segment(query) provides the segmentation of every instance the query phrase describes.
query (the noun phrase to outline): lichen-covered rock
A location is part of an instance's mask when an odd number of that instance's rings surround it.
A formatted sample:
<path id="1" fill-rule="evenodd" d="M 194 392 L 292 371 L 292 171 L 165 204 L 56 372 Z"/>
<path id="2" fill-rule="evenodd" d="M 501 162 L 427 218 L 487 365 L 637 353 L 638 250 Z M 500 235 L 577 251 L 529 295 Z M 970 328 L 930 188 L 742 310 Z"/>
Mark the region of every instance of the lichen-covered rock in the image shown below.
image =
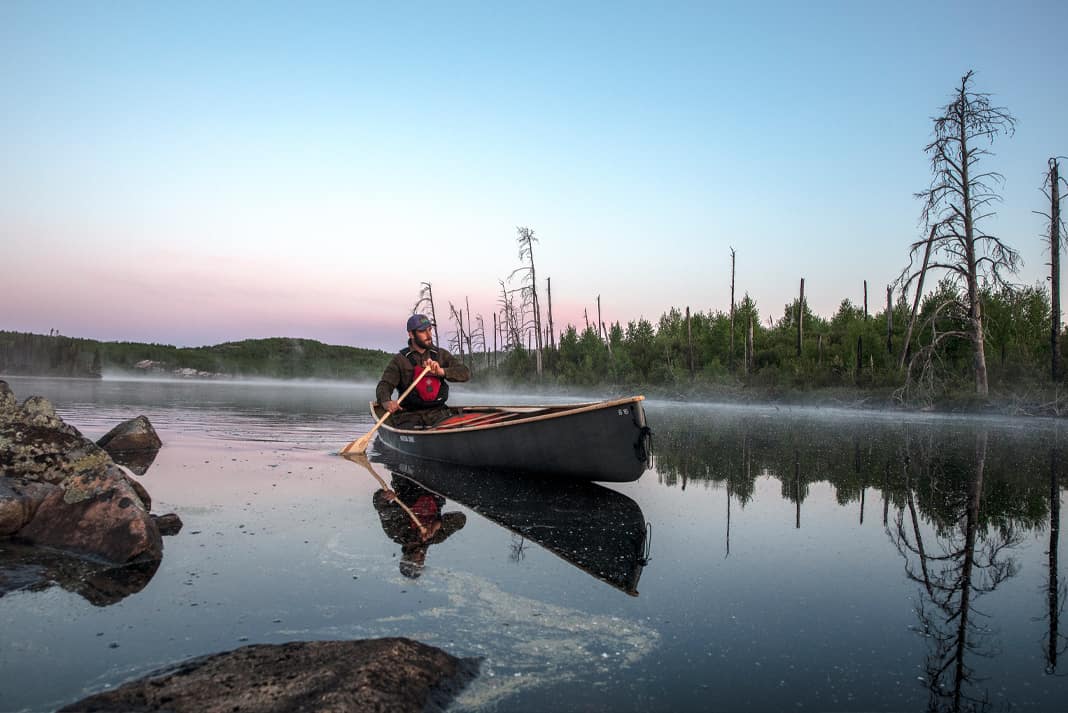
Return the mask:
<path id="1" fill-rule="evenodd" d="M 32 543 L 100 557 L 113 562 L 126 562 L 140 558 L 159 559 L 162 555 L 162 540 L 157 526 L 128 477 L 118 466 L 112 465 L 103 472 L 87 472 L 69 476 L 40 503 L 34 516 L 17 534 L 20 539 Z"/>
<path id="2" fill-rule="evenodd" d="M 9 536 L 16 533 L 32 519 L 41 503 L 51 491 L 55 490 L 58 486 L 14 477 L 1 477 L 0 482 L 0 536 Z"/>
<path id="3" fill-rule="evenodd" d="M 185 662 L 174 669 L 131 682 L 64 707 L 60 711 L 157 711 L 209 713 L 248 711 L 257 713 L 324 712 L 395 712 L 442 711 L 458 691 L 477 674 L 478 660 L 460 659 L 434 647 L 401 637 L 369 640 L 294 642 L 278 645 L 253 645 Z"/>
<path id="4" fill-rule="evenodd" d="M 162 540 L 155 522 L 150 515 L 151 501 L 146 490 L 113 462 L 107 452 L 60 419 L 51 404 L 41 397 L 30 397 L 19 407 L 6 383 L 0 381 L 0 471 L 7 486 L 0 490 L 0 536 L 14 535 L 30 543 L 69 550 L 119 563 L 141 558 L 160 559 L 162 552 Z"/>
<path id="5" fill-rule="evenodd" d="M 129 451 L 150 451 L 157 450 L 162 446 L 162 442 L 148 418 L 143 415 L 120 423 L 99 439 L 96 443 L 110 453 Z"/>

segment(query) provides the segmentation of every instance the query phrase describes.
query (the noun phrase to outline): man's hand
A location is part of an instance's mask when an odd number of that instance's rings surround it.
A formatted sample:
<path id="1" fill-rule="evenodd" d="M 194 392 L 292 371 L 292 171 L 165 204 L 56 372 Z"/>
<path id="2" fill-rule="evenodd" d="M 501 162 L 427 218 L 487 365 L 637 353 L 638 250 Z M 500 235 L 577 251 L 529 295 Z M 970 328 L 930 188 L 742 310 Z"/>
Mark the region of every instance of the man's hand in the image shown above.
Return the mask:
<path id="1" fill-rule="evenodd" d="M 391 414 L 395 413 L 400 410 L 403 410 L 398 401 L 394 400 L 390 400 L 383 405 L 385 409 Z"/>
<path id="2" fill-rule="evenodd" d="M 423 362 L 423 368 L 429 367 L 430 371 L 428 372 L 432 375 L 442 378 L 445 376 L 445 371 L 438 362 L 432 359 L 428 359 Z"/>

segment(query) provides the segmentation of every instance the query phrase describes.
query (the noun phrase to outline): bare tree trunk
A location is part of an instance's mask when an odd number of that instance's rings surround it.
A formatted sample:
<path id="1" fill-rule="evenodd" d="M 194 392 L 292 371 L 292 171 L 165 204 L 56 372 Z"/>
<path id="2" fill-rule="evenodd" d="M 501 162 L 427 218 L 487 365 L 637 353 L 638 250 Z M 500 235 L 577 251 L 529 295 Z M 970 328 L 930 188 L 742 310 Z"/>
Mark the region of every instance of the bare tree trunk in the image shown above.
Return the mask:
<path id="1" fill-rule="evenodd" d="M 1056 445 L 1050 451 L 1050 508 L 1048 554 L 1048 577 L 1047 594 L 1049 627 L 1047 656 L 1047 672 L 1056 671 L 1059 645 L 1060 586 L 1058 563 L 1058 548 L 1060 529 L 1060 489 L 1058 481 L 1060 453 Z"/>
<path id="2" fill-rule="evenodd" d="M 494 339 L 493 362 L 494 369 L 496 369 L 498 365 L 498 334 L 499 326 L 497 314 L 496 312 L 493 313 L 494 325 Z"/>
<path id="3" fill-rule="evenodd" d="M 555 352 L 556 348 L 555 341 L 555 333 L 552 310 L 551 283 L 551 278 L 547 278 L 548 317 L 548 323 L 550 342 L 550 349 Z"/>
<path id="4" fill-rule="evenodd" d="M 822 364 L 822 339 L 823 335 L 821 334 L 817 336 L 818 356 L 818 364 Z"/>
<path id="5" fill-rule="evenodd" d="M 465 296 L 465 303 L 467 314 L 467 321 L 468 327 L 466 335 L 467 351 L 472 361 L 472 366 L 474 366 L 474 355 L 475 353 L 472 344 L 472 317 L 469 302 L 469 298 Z"/>
<path id="6" fill-rule="evenodd" d="M 754 369 L 755 361 L 753 352 L 754 330 L 752 316 L 750 315 L 748 319 L 748 325 L 746 339 L 746 353 L 745 358 L 746 374 L 750 375 Z"/>
<path id="7" fill-rule="evenodd" d="M 687 340 L 688 344 L 688 363 L 691 379 L 693 379 L 695 374 L 694 357 L 690 310 L 689 306 L 686 306 L 686 313 Z"/>
<path id="8" fill-rule="evenodd" d="M 918 275 L 916 291 L 910 316 L 899 361 L 899 372 L 903 367 L 911 348 L 911 338 L 917 317 L 924 284 L 937 226 L 932 226 L 929 233 L 922 266 Z"/>
<path id="9" fill-rule="evenodd" d="M 960 190 L 964 213 L 963 224 L 965 235 L 964 245 L 966 256 L 968 302 L 974 352 L 974 364 L 976 393 L 980 396 L 987 396 L 989 392 L 982 314 L 979 289 L 979 280 L 975 240 L 972 189 L 972 184 L 969 175 L 969 161 L 961 160 L 961 183 Z M 965 122 L 961 122 L 958 136 L 961 156 L 968 157 L 968 128 Z"/>
<path id="10" fill-rule="evenodd" d="M 1059 185 L 1060 181 L 1058 160 L 1051 158 L 1049 162 L 1050 172 L 1049 177 L 1051 189 L 1050 236 L 1051 268 L 1051 376 L 1054 383 L 1060 379 L 1061 366 L 1060 333 L 1060 296 L 1059 273 L 1060 238 L 1060 226 Z"/>
<path id="11" fill-rule="evenodd" d="M 861 334 L 857 336 L 855 373 L 854 378 L 855 380 L 859 379 L 862 369 L 862 354 L 863 338 Z"/>
<path id="12" fill-rule="evenodd" d="M 587 332 L 590 328 L 590 325 L 588 315 L 588 311 L 585 307 L 584 310 L 584 318 Z"/>
<path id="13" fill-rule="evenodd" d="M 601 327 L 603 334 L 604 332 L 605 338 L 604 343 L 608 351 L 609 359 L 612 355 L 612 350 L 610 341 L 607 337 L 607 330 L 605 325 L 602 321 Z"/>
<path id="14" fill-rule="evenodd" d="M 603 325 L 601 311 L 601 300 L 599 294 L 597 297 L 597 313 L 598 335 L 604 340 L 603 329 Z"/>
<path id="15" fill-rule="evenodd" d="M 797 335 L 796 354 L 800 359 L 802 352 L 803 328 L 804 306 L 804 278 L 801 278 L 798 304 L 797 311 Z"/>
<path id="16" fill-rule="evenodd" d="M 730 341 L 728 365 L 729 370 L 733 372 L 734 368 L 735 346 L 735 259 L 736 257 L 735 250 L 731 247 L 731 272 L 730 295 Z"/>
<path id="17" fill-rule="evenodd" d="M 887 333 L 886 346 L 889 354 L 893 354 L 893 345 L 892 341 L 893 325 L 892 292 L 892 287 L 887 284 L 886 291 L 886 311 Z"/>
<path id="18" fill-rule="evenodd" d="M 863 303 L 864 317 L 866 321 L 869 315 L 868 306 L 868 285 L 866 279 L 863 282 Z"/>

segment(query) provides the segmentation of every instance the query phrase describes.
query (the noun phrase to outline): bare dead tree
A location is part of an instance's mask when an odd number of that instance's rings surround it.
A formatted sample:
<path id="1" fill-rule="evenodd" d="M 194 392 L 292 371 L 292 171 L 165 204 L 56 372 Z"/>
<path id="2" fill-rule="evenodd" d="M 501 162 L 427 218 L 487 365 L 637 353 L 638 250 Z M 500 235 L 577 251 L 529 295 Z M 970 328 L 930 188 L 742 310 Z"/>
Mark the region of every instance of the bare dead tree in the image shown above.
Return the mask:
<path id="1" fill-rule="evenodd" d="M 886 291 L 886 316 L 887 328 L 886 346 L 889 354 L 893 354 L 893 317 L 892 294 L 892 286 L 887 284 Z"/>
<path id="2" fill-rule="evenodd" d="M 992 204 L 1001 200 L 994 186 L 1004 182 L 1000 173 L 978 171 L 978 164 L 983 157 L 993 154 L 982 146 L 983 139 L 990 144 L 1000 134 L 1013 135 L 1016 121 L 1006 108 L 992 106 L 989 94 L 974 91 L 971 87 L 974 72 L 970 71 L 963 76 L 950 101 L 934 119 L 934 138 L 924 149 L 930 156 L 933 179 L 928 189 L 915 195 L 924 202 L 921 217 L 927 228 L 932 228 L 929 239 L 912 244 L 911 253 L 931 247 L 931 259 L 926 268 L 943 270 L 963 292 L 962 301 L 967 313 L 968 327 L 966 336 L 973 345 L 975 386 L 977 395 L 986 396 L 989 390 L 980 295 L 981 282 L 1011 290 L 1007 277 L 1017 271 L 1020 261 L 1019 253 L 997 237 L 982 231 L 980 223 L 993 214 Z"/>
<path id="3" fill-rule="evenodd" d="M 449 305 L 451 319 L 456 326 L 456 330 L 449 341 L 449 345 L 459 357 L 460 361 L 464 363 L 464 349 L 467 342 L 463 321 L 463 310 L 458 310 L 450 300 Z"/>
<path id="4" fill-rule="evenodd" d="M 731 257 L 730 307 L 730 340 L 728 364 L 729 370 L 733 372 L 734 368 L 735 342 L 735 263 L 736 256 L 735 251 L 732 246 L 730 249 Z"/>
<path id="5" fill-rule="evenodd" d="M 1061 244 L 1061 235 L 1065 230 L 1065 225 L 1061 216 L 1060 203 L 1062 198 L 1061 187 L 1068 184 L 1060 175 L 1058 158 L 1052 156 L 1047 163 L 1049 167 L 1042 190 L 1050 205 L 1050 213 L 1035 211 L 1048 219 L 1048 241 L 1050 250 L 1051 312 L 1051 377 L 1053 381 L 1059 381 L 1061 373 L 1060 325 L 1061 321 L 1060 306 L 1060 254 L 1063 248 Z"/>
<path id="6" fill-rule="evenodd" d="M 465 296 L 465 306 L 467 318 L 467 328 L 465 332 L 466 337 L 467 351 L 472 360 L 472 366 L 474 363 L 474 351 L 472 343 L 472 316 L 469 302 L 469 298 Z"/>
<path id="7" fill-rule="evenodd" d="M 477 315 L 475 319 L 477 326 L 471 327 L 470 311 L 468 314 L 469 334 L 469 344 L 471 344 L 472 363 L 474 363 L 474 349 L 480 347 L 484 357 L 485 363 L 485 367 L 489 369 L 489 359 L 488 350 L 486 342 L 485 329 L 483 318 L 481 314 Z"/>
<path id="8" fill-rule="evenodd" d="M 538 299 L 536 275 L 533 246 L 537 241 L 533 230 L 527 227 L 517 227 L 517 241 L 519 248 L 519 259 L 527 264 L 513 272 L 509 279 L 521 275 L 522 293 L 522 304 L 532 310 L 533 327 L 535 336 L 535 356 L 536 372 L 538 377 L 542 377 L 542 332 L 540 308 Z"/>
<path id="9" fill-rule="evenodd" d="M 434 337 L 433 341 L 437 343 L 441 336 L 437 333 L 437 322 L 431 282 L 421 282 L 419 295 L 417 300 L 412 309 L 413 314 L 422 313 L 425 307 L 429 307 L 430 317 L 434 330 Z"/>
<path id="10" fill-rule="evenodd" d="M 504 281 L 499 281 L 501 292 L 499 303 L 502 331 L 507 338 L 502 340 L 502 349 L 517 348 L 522 346 L 521 327 L 520 316 L 514 302 L 514 290 L 508 290 Z"/>

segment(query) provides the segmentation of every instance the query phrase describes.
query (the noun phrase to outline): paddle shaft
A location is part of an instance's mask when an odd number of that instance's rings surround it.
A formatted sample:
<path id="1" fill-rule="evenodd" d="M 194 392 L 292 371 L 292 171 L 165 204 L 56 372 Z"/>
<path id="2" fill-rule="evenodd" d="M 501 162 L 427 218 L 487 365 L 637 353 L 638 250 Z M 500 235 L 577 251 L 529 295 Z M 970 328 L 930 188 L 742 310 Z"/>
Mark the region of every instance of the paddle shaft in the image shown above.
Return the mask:
<path id="1" fill-rule="evenodd" d="M 372 437 L 390 415 L 388 409 L 367 434 L 345 446 L 340 452 L 343 455 L 354 452 L 359 453 L 364 453 Z M 430 367 L 426 366 L 422 371 L 402 393 L 397 400 L 398 403 L 402 402 L 415 387 L 422 378 L 430 371 Z"/>

